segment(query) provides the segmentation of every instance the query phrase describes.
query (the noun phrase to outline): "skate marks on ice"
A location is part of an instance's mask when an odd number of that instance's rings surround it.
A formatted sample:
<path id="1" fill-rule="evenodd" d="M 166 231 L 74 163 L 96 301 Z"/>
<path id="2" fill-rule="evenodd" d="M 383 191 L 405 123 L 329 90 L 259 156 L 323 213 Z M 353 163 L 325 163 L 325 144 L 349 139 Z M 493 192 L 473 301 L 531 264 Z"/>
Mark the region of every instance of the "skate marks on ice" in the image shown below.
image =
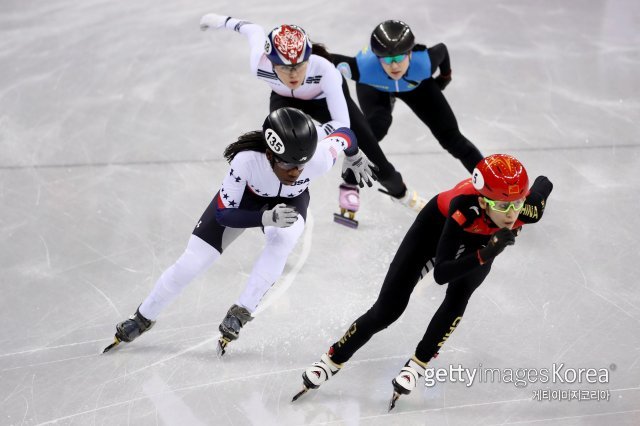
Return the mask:
<path id="1" fill-rule="evenodd" d="M 389 415 L 398 416 L 402 419 L 415 419 L 427 413 L 444 416 L 448 413 L 469 409 L 476 413 L 478 409 L 497 409 L 490 407 L 504 406 L 498 410 L 505 410 L 524 413 L 532 402 L 530 398 L 500 399 L 478 403 L 448 405 L 446 399 L 435 402 L 439 407 L 419 409 L 414 409 L 419 406 L 426 406 L 424 396 L 416 395 L 403 399 L 392 413 L 387 413 L 388 396 L 386 386 L 383 392 L 376 388 L 374 393 L 366 392 L 355 393 L 345 400 L 344 393 L 351 393 L 343 384 L 331 389 L 326 387 L 317 392 L 316 398 L 310 399 L 311 395 L 293 405 L 288 404 L 290 391 L 295 391 L 299 378 L 298 374 L 306 368 L 302 364 L 291 368 L 281 369 L 251 375 L 239 374 L 233 377 L 185 386 L 161 386 L 147 387 L 147 380 L 164 380 L 165 376 L 152 373 L 151 379 L 144 379 L 142 386 L 145 394 L 137 397 L 101 406 L 96 401 L 95 408 L 49 420 L 39 424 L 52 424 L 113 409 L 118 409 L 151 400 L 155 404 L 161 401 L 178 401 L 178 408 L 185 407 L 180 401 L 185 401 L 180 396 L 199 390 L 216 395 L 216 387 L 220 386 L 227 390 L 229 385 L 247 383 L 268 383 L 274 380 L 272 397 L 277 399 L 277 408 L 272 406 L 270 415 L 284 416 L 283 420 L 301 413 L 298 409 L 289 410 L 286 406 L 301 406 L 306 420 L 314 417 L 312 413 L 323 413 L 322 418 L 326 421 L 327 410 L 334 414 L 341 413 L 340 417 L 336 417 L 335 421 L 343 421 L 352 416 L 346 414 L 343 409 L 345 404 L 357 404 L 359 413 L 354 419 L 364 420 L 386 419 Z M 349 363 L 350 374 L 358 375 L 368 371 L 367 364 L 374 363 L 394 364 L 407 356 L 403 354 L 394 356 L 355 360 Z M 606 413 L 588 413 L 571 416 L 562 416 L 558 419 L 574 419 L 599 418 L 610 415 L 620 415 L 636 413 L 640 410 L 619 410 Z M 156 362 L 151 365 L 129 372 L 122 376 L 104 382 L 99 385 L 101 389 L 111 382 L 128 379 L 135 374 L 160 363 Z M 640 387 L 621 389 L 611 389 L 612 399 L 630 397 L 629 391 L 640 392 Z M 208 343 L 214 339 L 209 339 L 174 356 L 164 359 L 176 358 L 190 350 Z M 264 409 L 268 409 L 264 401 L 245 395 L 250 398 Z M 548 419 L 555 420 L 555 416 Z M 508 422 L 499 424 L 513 424 Z"/>

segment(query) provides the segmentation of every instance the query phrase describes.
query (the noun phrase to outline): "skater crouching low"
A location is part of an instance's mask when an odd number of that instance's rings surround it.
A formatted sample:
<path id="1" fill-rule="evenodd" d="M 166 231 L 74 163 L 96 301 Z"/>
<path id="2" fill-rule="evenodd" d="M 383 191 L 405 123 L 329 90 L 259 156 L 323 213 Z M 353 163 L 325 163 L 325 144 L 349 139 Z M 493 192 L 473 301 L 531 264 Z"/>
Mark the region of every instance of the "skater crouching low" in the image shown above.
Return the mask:
<path id="1" fill-rule="evenodd" d="M 417 44 L 412 30 L 406 23 L 396 20 L 386 20 L 375 27 L 370 36 L 368 45 L 354 56 L 332 54 L 332 60 L 344 77 L 355 81 L 358 102 L 368 125 L 368 131 L 373 134 L 374 140 L 380 143 L 387 134 L 393 120 L 392 115 L 397 98 L 402 100 L 427 127 L 441 146 L 460 162 L 471 173 L 476 165 L 483 157 L 478 148 L 461 133 L 454 112 L 442 92 L 451 81 L 451 64 L 447 47 L 442 42 L 427 48 L 424 44 Z M 379 158 L 385 154 L 369 155 L 366 145 L 360 144 L 370 159 L 380 167 L 379 182 L 383 187 L 380 191 L 390 196 L 392 200 L 417 211 L 421 210 L 427 202 L 414 190 L 407 188 L 400 174 Z"/>
<path id="2" fill-rule="evenodd" d="M 326 354 L 303 372 L 303 390 L 295 396 L 295 400 L 310 389 L 315 389 L 339 371 L 345 362 L 375 334 L 389 326 L 399 318 L 407 306 L 414 286 L 432 269 L 436 283 L 449 285 L 444 300 L 432 318 L 421 341 L 398 375 L 392 380 L 393 394 L 389 408 L 393 408 L 398 397 L 411 392 L 423 375 L 428 362 L 433 358 L 459 324 L 471 295 L 489 274 L 493 260 L 509 246 L 514 245 L 521 227 L 540 221 L 553 185 L 545 176 L 539 176 L 530 188 L 526 170 L 518 160 L 508 155 L 496 154 L 483 159 L 474 169 L 472 177 L 461 182 L 452 189 L 441 193 L 431 199 L 419 214 L 404 238 L 389 268 L 377 300 L 370 309 L 351 324 L 341 339 L 334 343 Z"/>
<path id="3" fill-rule="evenodd" d="M 252 315 L 263 296 L 282 274 L 287 258 L 303 231 L 310 197 L 308 187 L 311 181 L 329 171 L 335 163 L 339 152 L 344 150 L 343 173 L 349 171 L 355 175 L 360 185 L 372 185 L 373 173 L 367 157 L 358 149 L 355 135 L 347 128 L 340 128 L 318 142 L 316 127 L 310 117 L 301 111 L 293 108 L 282 108 L 274 111 L 264 121 L 262 131 L 249 132 L 227 147 L 224 154 L 231 166 L 219 190 L 195 226 L 185 251 L 176 262 L 162 274 L 149 294 L 131 317 L 117 325 L 114 343 L 106 348 L 105 352 L 122 342 L 130 342 L 152 327 L 162 310 L 170 304 L 192 280 L 201 274 L 219 258 L 224 250 L 245 228 L 262 227 L 266 238 L 266 244 L 254 266 L 244 290 L 228 311 L 220 326 L 219 354 L 224 354 L 227 343 L 238 338 L 241 327 L 253 319 Z"/>

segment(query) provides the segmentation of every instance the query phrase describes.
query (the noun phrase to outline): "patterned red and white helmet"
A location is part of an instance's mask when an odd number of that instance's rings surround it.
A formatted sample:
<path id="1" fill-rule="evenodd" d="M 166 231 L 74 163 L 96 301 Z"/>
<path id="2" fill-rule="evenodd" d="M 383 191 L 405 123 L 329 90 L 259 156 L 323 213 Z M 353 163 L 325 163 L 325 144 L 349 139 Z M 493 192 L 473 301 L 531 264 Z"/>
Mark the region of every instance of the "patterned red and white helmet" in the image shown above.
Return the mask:
<path id="1" fill-rule="evenodd" d="M 301 28 L 295 25 L 280 25 L 272 30 L 267 36 L 265 44 L 265 53 L 270 61 L 276 65 L 296 65 L 307 60 L 311 54 L 312 46 L 310 41 L 305 31 Z"/>
<path id="2" fill-rule="evenodd" d="M 485 158 L 478 163 L 472 174 L 472 182 L 474 187 L 480 194 L 489 199 L 499 201 L 514 201 L 526 197 L 529 192 L 529 180 L 526 170 L 519 160 L 507 154 L 494 154 Z"/>

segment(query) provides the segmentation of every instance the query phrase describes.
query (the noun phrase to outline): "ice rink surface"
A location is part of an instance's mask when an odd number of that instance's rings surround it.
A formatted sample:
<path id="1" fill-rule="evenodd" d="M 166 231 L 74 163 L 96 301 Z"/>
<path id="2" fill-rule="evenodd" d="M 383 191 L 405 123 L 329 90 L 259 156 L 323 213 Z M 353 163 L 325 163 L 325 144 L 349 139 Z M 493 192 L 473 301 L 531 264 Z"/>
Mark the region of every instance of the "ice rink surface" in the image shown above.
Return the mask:
<path id="1" fill-rule="evenodd" d="M 50 1 L 2 0 L 0 8 L 0 424 L 170 425 L 640 425 L 640 292 L 638 284 L 640 208 L 640 3 L 634 0 L 498 1 L 344 1 L 267 3 L 259 1 Z M 162 271 L 180 256 L 192 229 L 228 170 L 221 151 L 241 133 L 259 128 L 268 111 L 268 87 L 249 75 L 247 39 L 232 31 L 200 32 L 198 22 L 207 11 L 248 19 L 269 29 L 279 23 L 298 23 L 333 52 L 356 54 L 378 22 L 394 17 L 407 21 L 422 44 L 447 43 L 454 77 L 445 92 L 464 134 L 486 154 L 508 152 L 523 160 L 532 178 L 543 173 L 555 183 L 543 221 L 526 229 L 517 242 L 496 260 L 492 274 L 472 297 L 462 322 L 431 367 L 547 370 L 562 364 L 565 372 L 589 367 L 607 372 L 607 383 L 473 383 L 439 383 L 430 389 L 421 385 L 387 414 L 392 379 L 413 351 L 446 291 L 429 276 L 420 282 L 404 315 L 360 350 L 337 377 L 292 405 L 291 398 L 301 387 L 301 374 L 374 302 L 390 260 L 415 216 L 375 190 L 362 191 L 361 227 L 355 231 L 333 223 L 339 177 L 338 168 L 312 185 L 308 226 L 282 277 L 263 302 L 257 315 L 221 361 L 215 354 L 217 326 L 241 290 L 264 240 L 258 229 L 249 230 L 160 317 L 153 331 L 105 356 L 99 353 L 112 339 L 115 324 L 134 312 Z M 409 185 L 430 197 L 467 177 L 464 168 L 444 150 L 404 104 L 397 102 L 392 129 L 382 145 Z M 536 390 L 608 391 L 608 400 L 539 401 L 532 398 Z"/>

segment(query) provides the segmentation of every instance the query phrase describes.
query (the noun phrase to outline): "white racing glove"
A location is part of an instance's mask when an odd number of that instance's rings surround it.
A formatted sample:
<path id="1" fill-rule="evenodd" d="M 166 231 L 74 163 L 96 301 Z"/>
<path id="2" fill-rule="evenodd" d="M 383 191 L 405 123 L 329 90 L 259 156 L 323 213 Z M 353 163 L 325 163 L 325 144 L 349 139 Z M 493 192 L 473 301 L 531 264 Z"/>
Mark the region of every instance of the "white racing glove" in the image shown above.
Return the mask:
<path id="1" fill-rule="evenodd" d="M 365 181 L 370 188 L 373 185 L 371 180 L 377 180 L 375 173 L 378 169 L 367 157 L 359 148 L 357 153 L 351 156 L 345 156 L 342 167 L 342 177 L 346 178 L 348 169 L 352 171 L 359 186 L 363 189 L 364 183 Z"/>
<path id="2" fill-rule="evenodd" d="M 203 16 L 200 21 L 200 28 L 203 32 L 210 28 L 215 29 L 219 29 L 224 27 L 226 22 L 229 18 L 228 16 L 224 16 L 212 13 L 210 13 Z"/>
<path id="3" fill-rule="evenodd" d="M 292 226 L 298 219 L 298 213 L 295 207 L 289 206 L 283 203 L 282 203 L 275 206 L 273 209 L 264 211 L 262 217 L 262 224 L 265 226 L 271 226 L 283 228 Z"/>

